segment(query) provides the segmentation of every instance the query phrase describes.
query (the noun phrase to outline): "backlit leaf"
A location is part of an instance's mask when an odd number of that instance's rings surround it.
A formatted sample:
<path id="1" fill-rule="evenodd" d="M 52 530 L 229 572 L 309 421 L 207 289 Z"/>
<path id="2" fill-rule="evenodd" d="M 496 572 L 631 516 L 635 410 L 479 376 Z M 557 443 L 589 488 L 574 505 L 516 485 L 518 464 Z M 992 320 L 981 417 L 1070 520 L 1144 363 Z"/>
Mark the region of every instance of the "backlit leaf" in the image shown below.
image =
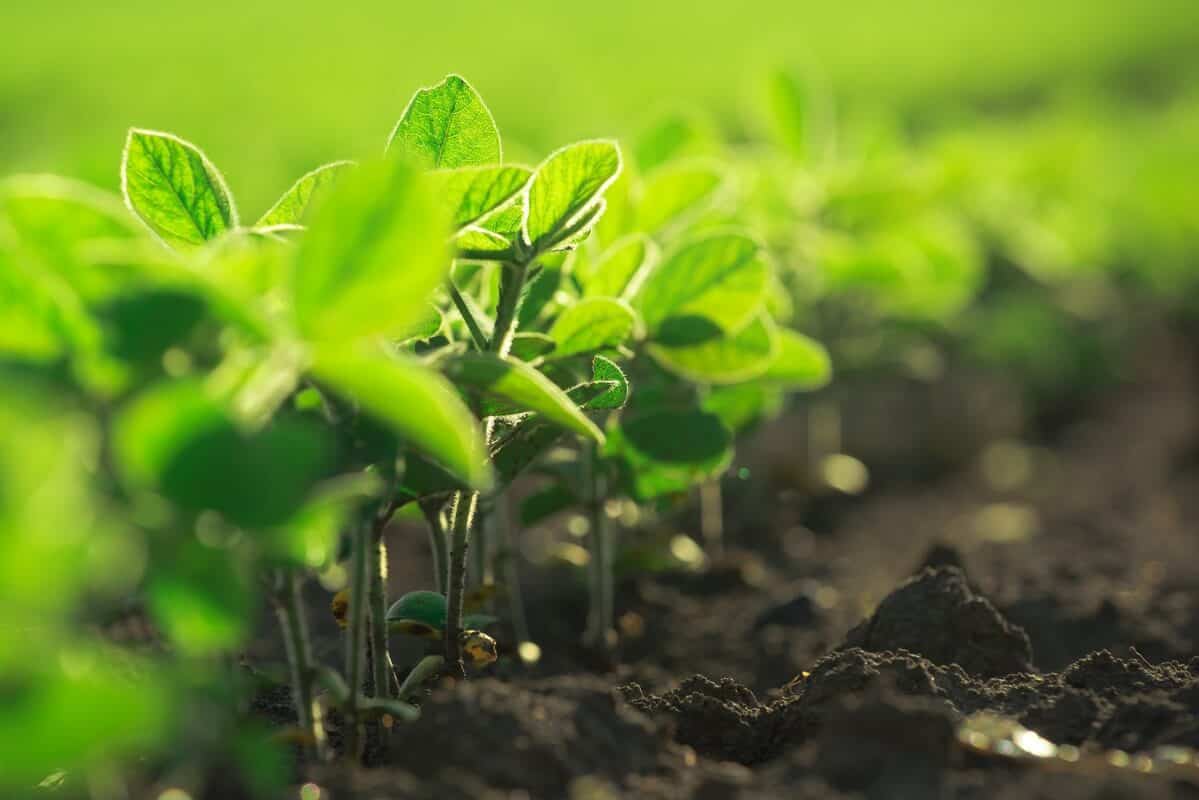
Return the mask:
<path id="1" fill-rule="evenodd" d="M 538 167 L 529 185 L 522 228 L 526 243 L 538 251 L 547 249 L 564 238 L 570 230 L 602 197 L 604 191 L 621 172 L 620 152 L 615 142 L 596 140 L 570 145 L 553 153 Z"/>
<path id="2" fill-rule="evenodd" d="M 726 330 L 737 330 L 751 320 L 762 305 L 769 276 L 769 268 L 759 244 L 747 236 L 737 233 L 715 233 L 687 242 L 666 257 L 647 277 L 633 302 L 652 333 L 667 319 L 674 316 L 696 316 L 705 317 Z"/>
<path id="3" fill-rule="evenodd" d="M 637 324 L 636 314 L 628 304 L 622 301 L 605 297 L 587 298 L 567 307 L 556 319 L 548 334 L 557 344 L 553 354 L 555 358 L 612 348 L 622 343 L 634 334 Z"/>
<path id="4" fill-rule="evenodd" d="M 324 165 L 302 176 L 256 223 L 256 227 L 267 227 L 281 225 L 301 225 L 306 223 L 307 216 L 334 184 L 338 177 L 347 170 L 355 166 L 353 161 L 340 161 Z"/>
<path id="5" fill-rule="evenodd" d="M 220 172 L 197 147 L 170 134 L 132 128 L 128 135 L 121 167 L 122 189 L 130 209 L 162 240 L 173 247 L 198 246 L 238 226 L 238 216 L 234 201 Z"/>
<path id="6" fill-rule="evenodd" d="M 439 85 L 417 90 L 389 138 L 387 150 L 390 155 L 398 155 L 420 166 L 431 169 L 486 165 L 502 162 L 502 151 L 499 131 L 491 114 L 479 94 L 466 80 L 457 75 L 448 75 Z"/>
<path id="7" fill-rule="evenodd" d="M 361 167 L 340 180 L 320 209 L 299 248 L 292 285 L 296 321 L 301 332 L 312 341 L 346 341 L 374 335 L 403 335 L 425 315 L 426 301 L 448 272 L 449 260 L 445 237 L 449 229 L 446 214 L 423 177 L 398 160 Z"/>

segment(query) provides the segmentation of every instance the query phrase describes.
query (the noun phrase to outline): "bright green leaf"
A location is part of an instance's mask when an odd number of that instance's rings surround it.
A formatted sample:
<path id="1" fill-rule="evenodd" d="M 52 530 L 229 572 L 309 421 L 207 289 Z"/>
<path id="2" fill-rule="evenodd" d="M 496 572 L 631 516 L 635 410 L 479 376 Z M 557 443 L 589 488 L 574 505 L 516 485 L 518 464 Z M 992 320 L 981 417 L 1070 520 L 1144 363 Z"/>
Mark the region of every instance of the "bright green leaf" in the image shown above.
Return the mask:
<path id="1" fill-rule="evenodd" d="M 439 85 L 417 90 L 389 138 L 387 151 L 428 169 L 486 165 L 502 162 L 502 150 L 499 132 L 493 117 L 480 96 L 466 80 L 456 75 L 448 75 Z"/>
<path id="2" fill-rule="evenodd" d="M 302 176 L 255 224 L 260 228 L 283 225 L 300 225 L 305 224 L 307 216 L 334 184 L 341 174 L 356 165 L 351 161 L 339 161 L 324 165 Z"/>
<path id="3" fill-rule="evenodd" d="M 500 358 L 490 353 L 468 353 L 445 361 L 443 367 L 448 376 L 458 384 L 481 392 L 487 396 L 509 403 L 522 410 L 537 412 L 546 419 L 586 437 L 602 443 L 603 434 L 566 393 L 536 369 L 520 361 Z"/>
<path id="4" fill-rule="evenodd" d="M 620 345 L 634 334 L 637 324 L 636 314 L 628 304 L 622 301 L 606 297 L 595 297 L 585 299 L 566 308 L 557 318 L 547 334 L 557 343 L 554 353 L 555 358 L 607 349 Z"/>
<path id="5" fill-rule="evenodd" d="M 832 374 L 831 360 L 825 347 L 818 342 L 797 332 L 785 328 L 778 331 L 778 351 L 775 358 L 762 376 L 763 381 L 784 385 L 787 389 L 811 390 L 823 387 L 830 381 Z"/>
<path id="6" fill-rule="evenodd" d="M 597 140 L 570 145 L 553 153 L 538 167 L 528 187 L 523 223 L 524 242 L 538 251 L 546 250 L 567 236 L 573 225 L 579 222 L 600 200 L 604 191 L 620 174 L 621 158 L 619 149 L 614 142 Z"/>
<path id="7" fill-rule="evenodd" d="M 484 166 L 441 170 L 430 173 L 429 178 L 436 194 L 446 207 L 455 230 L 459 231 L 484 217 L 515 196 L 528 181 L 533 172 L 529 168 L 521 166 Z"/>
<path id="8" fill-rule="evenodd" d="M 636 229 L 651 233 L 656 233 L 671 227 L 681 225 L 712 205 L 720 193 L 726 178 L 724 171 L 718 165 L 704 161 L 692 161 L 667 165 L 656 170 L 643 180 L 636 207 Z"/>
<path id="9" fill-rule="evenodd" d="M 648 275 L 634 301 L 650 331 L 654 331 L 668 318 L 676 316 L 704 316 L 726 330 L 737 330 L 751 320 L 762 305 L 770 271 L 760 246 L 752 239 L 739 233 L 716 233 L 690 241 L 672 253 Z"/>
<path id="10" fill-rule="evenodd" d="M 707 124 L 693 116 L 684 114 L 672 114 L 657 121 L 638 137 L 634 149 L 636 164 L 642 172 L 648 172 L 681 156 L 705 154 L 715 149 L 717 137 Z"/>
<path id="11" fill-rule="evenodd" d="M 659 337 L 649 348 L 650 355 L 667 370 L 695 382 L 717 384 L 741 382 L 763 375 L 779 352 L 777 328 L 767 316 L 761 315 L 735 334 L 726 334 L 703 317 L 675 317 L 668 321 L 659 332 Z"/>
<path id="12" fill-rule="evenodd" d="M 490 487 L 491 477 L 480 427 L 451 385 L 435 372 L 413 360 L 376 353 L 337 349 L 314 353 L 312 370 L 315 376 L 337 391 L 353 399 L 368 413 L 385 423 L 419 450 L 440 462 L 450 472 L 476 488 L 483 489 Z"/>
<path id="13" fill-rule="evenodd" d="M 659 258 L 658 246 L 647 236 L 637 234 L 619 240 L 600 255 L 598 259 L 576 272 L 583 287 L 584 296 L 589 297 L 593 296 L 627 298 L 635 294 L 641 282 Z"/>
<path id="14" fill-rule="evenodd" d="M 198 147 L 169 134 L 132 128 L 128 135 L 121 168 L 122 189 L 129 208 L 157 235 L 169 245 L 176 247 L 198 246 L 236 227 L 239 223 L 235 202 L 220 173 Z"/>
<path id="15" fill-rule="evenodd" d="M 317 214 L 298 251 L 293 281 L 294 311 L 300 331 L 312 341 L 347 341 L 374 335 L 402 335 L 422 318 L 430 293 L 443 282 L 450 263 L 444 236 L 449 228 L 444 210 L 423 178 L 399 160 L 359 168 L 339 182 Z"/>
<path id="16" fill-rule="evenodd" d="M 624 373 L 617 364 L 605 357 L 597 355 L 593 360 L 593 382 L 609 384 L 609 389 L 583 403 L 583 407 L 590 410 L 613 409 L 620 409 L 627 403 L 630 392 L 630 386 Z"/>

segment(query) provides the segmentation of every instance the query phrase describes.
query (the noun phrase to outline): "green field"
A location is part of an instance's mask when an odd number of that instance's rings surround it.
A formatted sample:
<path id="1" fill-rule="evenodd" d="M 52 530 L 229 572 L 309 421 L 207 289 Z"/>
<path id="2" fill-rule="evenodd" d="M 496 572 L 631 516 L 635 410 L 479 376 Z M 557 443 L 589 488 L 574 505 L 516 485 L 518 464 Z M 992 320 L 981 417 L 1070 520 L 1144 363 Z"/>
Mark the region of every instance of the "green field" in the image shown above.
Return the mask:
<path id="1" fill-rule="evenodd" d="M 297 170 L 330 159 L 375 153 L 412 90 L 455 70 L 465 75 L 489 98 L 515 156 L 534 158 L 554 143 L 574 137 L 628 134 L 663 107 L 699 105 L 733 130 L 753 124 L 758 75 L 771 64 L 816 68 L 843 98 L 885 110 L 946 108 L 945 100 L 967 97 L 1011 104 L 1063 86 L 1116 80 L 1140 94 L 1159 84 L 1188 79 L 1199 59 L 1199 6 L 1190 0 L 1019 2 L 915 0 L 903 3 L 868 0 L 850 10 L 838 4 L 760 0 L 735 4 L 613 1 L 600 4 L 458 2 L 452 4 L 280 2 L 237 3 L 221 0 L 199 4 L 129 0 L 100 4 L 69 0 L 55 4 L 5 3 L 0 18 L 5 37 L 0 62 L 0 171 L 55 170 L 115 187 L 118 151 L 129 125 L 176 131 L 205 146 L 250 207 L 266 203 Z"/>

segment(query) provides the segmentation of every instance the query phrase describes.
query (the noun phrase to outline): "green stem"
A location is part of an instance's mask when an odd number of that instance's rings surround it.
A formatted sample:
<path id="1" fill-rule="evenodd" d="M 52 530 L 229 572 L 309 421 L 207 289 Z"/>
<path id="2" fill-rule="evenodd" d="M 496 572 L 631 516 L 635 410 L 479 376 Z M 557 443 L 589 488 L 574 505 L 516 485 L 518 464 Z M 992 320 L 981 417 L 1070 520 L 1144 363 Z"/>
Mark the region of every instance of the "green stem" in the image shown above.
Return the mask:
<path id="1" fill-rule="evenodd" d="M 478 500 L 478 492 L 457 492 L 452 502 L 453 525 L 450 550 L 447 590 L 447 616 L 444 634 L 444 652 L 447 666 L 450 671 L 459 675 L 465 674 L 462 662 L 460 637 L 467 554 L 470 530 Z M 503 263 L 495 323 L 488 350 L 502 358 L 507 356 L 515 333 L 523 287 L 528 267 L 528 260 Z M 494 430 L 494 421 L 489 418 L 485 422 L 485 439 L 490 446 Z"/>
<path id="2" fill-rule="evenodd" d="M 447 615 L 444 640 L 444 659 L 452 674 L 463 675 L 464 671 L 461 655 L 461 633 L 462 610 L 465 581 L 467 548 L 469 544 L 469 533 L 478 496 L 477 492 L 460 492 L 455 495 L 451 511 L 452 527 L 450 546 L 450 564 L 447 588 Z"/>
<path id="3" fill-rule="evenodd" d="M 295 571 L 280 571 L 276 577 L 274 598 L 276 614 L 283 634 L 290 671 L 294 702 L 299 726 L 307 734 L 312 752 L 318 760 L 325 760 L 327 743 L 319 706 L 314 703 L 313 680 L 313 662 L 310 639 L 301 594 L 301 579 Z"/>
<path id="4" fill-rule="evenodd" d="M 350 591 L 348 614 L 348 631 L 346 643 L 346 676 L 350 691 L 345 710 L 347 721 L 346 752 L 351 758 L 360 759 L 365 745 L 365 728 L 358 712 L 364 681 L 364 654 L 366 641 L 367 603 L 367 591 L 369 580 L 371 529 L 367 524 L 361 523 L 353 529 L 349 579 Z"/>
<path id="5" fill-rule="evenodd" d="M 589 566 L 590 605 L 585 640 L 589 646 L 602 653 L 608 653 L 613 629 L 613 579 L 612 548 L 609 538 L 605 508 L 606 482 L 601 467 L 597 446 L 592 441 L 584 444 L 583 457 L 585 492 L 584 504 L 589 524 L 591 555 Z"/>
<path id="6" fill-rule="evenodd" d="M 372 532 L 370 551 L 372 557 L 369 598 L 372 683 L 375 697 L 388 697 L 395 677 L 390 665 L 390 657 L 386 617 L 387 603 L 386 584 L 388 571 L 386 543 L 382 534 L 387 524 L 385 517 L 377 521 Z"/>
<path id="7" fill-rule="evenodd" d="M 476 348 L 481 351 L 488 349 L 489 341 L 482 329 L 469 305 L 453 282 L 449 279 L 447 286 L 451 298 L 468 328 Z"/>

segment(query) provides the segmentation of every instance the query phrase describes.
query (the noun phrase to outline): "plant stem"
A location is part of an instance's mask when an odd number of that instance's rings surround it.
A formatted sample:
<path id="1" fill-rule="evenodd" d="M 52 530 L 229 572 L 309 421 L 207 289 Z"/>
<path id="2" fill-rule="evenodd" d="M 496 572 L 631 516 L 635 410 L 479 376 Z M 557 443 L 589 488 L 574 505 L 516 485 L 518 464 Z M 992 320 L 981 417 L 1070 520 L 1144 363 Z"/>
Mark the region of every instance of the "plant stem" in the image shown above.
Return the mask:
<path id="1" fill-rule="evenodd" d="M 435 580 L 434 584 L 436 591 L 446 595 L 447 573 L 448 545 L 444 519 L 442 513 L 442 504 L 440 500 L 436 502 L 421 502 L 420 506 L 426 520 L 430 543 L 430 547 Z"/>
<path id="2" fill-rule="evenodd" d="M 358 714 L 359 700 L 363 690 L 364 678 L 364 659 L 367 613 L 367 589 L 369 580 L 370 550 L 372 537 L 370 525 L 360 522 L 352 532 L 350 571 L 350 595 L 348 611 L 348 627 L 346 645 L 346 676 L 350 691 L 345 710 L 347 719 L 346 752 L 351 758 L 360 759 L 365 745 L 365 731 L 363 723 Z"/>
<path id="3" fill-rule="evenodd" d="M 459 492 L 453 497 L 451 514 L 453 519 L 447 589 L 447 616 L 444 634 L 444 651 L 447 668 L 452 674 L 465 675 L 462 662 L 460 638 L 467 552 L 471 525 L 478 500 L 478 492 Z M 503 263 L 495 323 L 488 350 L 501 358 L 507 356 L 514 336 L 521 298 L 529 261 L 515 261 Z M 494 421 L 488 417 L 484 426 L 485 439 L 490 446 L 494 430 Z"/>
<path id="4" fill-rule="evenodd" d="M 387 517 L 381 517 L 374 525 L 370 550 L 372 556 L 369 604 L 370 618 L 370 633 L 372 665 L 372 680 L 375 697 L 388 697 L 395 677 L 390 665 L 390 655 L 386 619 L 387 603 L 386 584 L 388 571 L 386 543 L 382 534 L 387 524 Z"/>
<path id="5" fill-rule="evenodd" d="M 447 287 L 451 298 L 465 323 L 477 349 L 482 351 L 488 349 L 489 342 L 469 305 L 452 280 L 447 280 Z"/>
<path id="6" fill-rule="evenodd" d="M 700 488 L 700 522 L 701 534 L 710 557 L 721 557 L 724 553 L 723 498 L 722 485 L 719 478 L 713 478 L 703 483 Z"/>
<path id="7" fill-rule="evenodd" d="M 457 492 L 451 509 L 452 527 L 450 547 L 450 564 L 447 588 L 447 614 L 444 643 L 444 656 L 447 667 L 452 674 L 465 675 L 462 662 L 460 637 L 466 566 L 466 552 L 469 545 L 469 533 L 478 496 L 477 492 Z"/>
<path id="8" fill-rule="evenodd" d="M 299 726 L 311 741 L 310 748 L 317 759 L 322 760 L 326 757 L 326 738 L 319 707 L 314 703 L 313 680 L 313 663 L 310 640 L 301 594 L 301 579 L 295 571 L 279 571 L 276 577 L 275 608 L 283 635 L 290 669 L 294 703 Z"/>
<path id="9" fill-rule="evenodd" d="M 598 449 L 594 442 L 586 442 L 583 451 L 584 478 L 586 495 L 584 504 L 589 523 L 591 554 L 589 573 L 590 603 L 585 640 L 589 646 L 601 653 L 608 653 L 613 627 L 613 579 L 612 548 L 609 539 L 605 509 L 606 483 L 599 461 Z"/>
<path id="10" fill-rule="evenodd" d="M 501 542 L 505 552 L 503 554 L 504 581 L 509 602 L 509 615 L 518 644 L 531 640 L 520 587 L 519 568 L 520 551 L 514 529 L 510 522 L 507 492 L 501 492 L 496 498 L 495 518 L 497 542 Z"/>

